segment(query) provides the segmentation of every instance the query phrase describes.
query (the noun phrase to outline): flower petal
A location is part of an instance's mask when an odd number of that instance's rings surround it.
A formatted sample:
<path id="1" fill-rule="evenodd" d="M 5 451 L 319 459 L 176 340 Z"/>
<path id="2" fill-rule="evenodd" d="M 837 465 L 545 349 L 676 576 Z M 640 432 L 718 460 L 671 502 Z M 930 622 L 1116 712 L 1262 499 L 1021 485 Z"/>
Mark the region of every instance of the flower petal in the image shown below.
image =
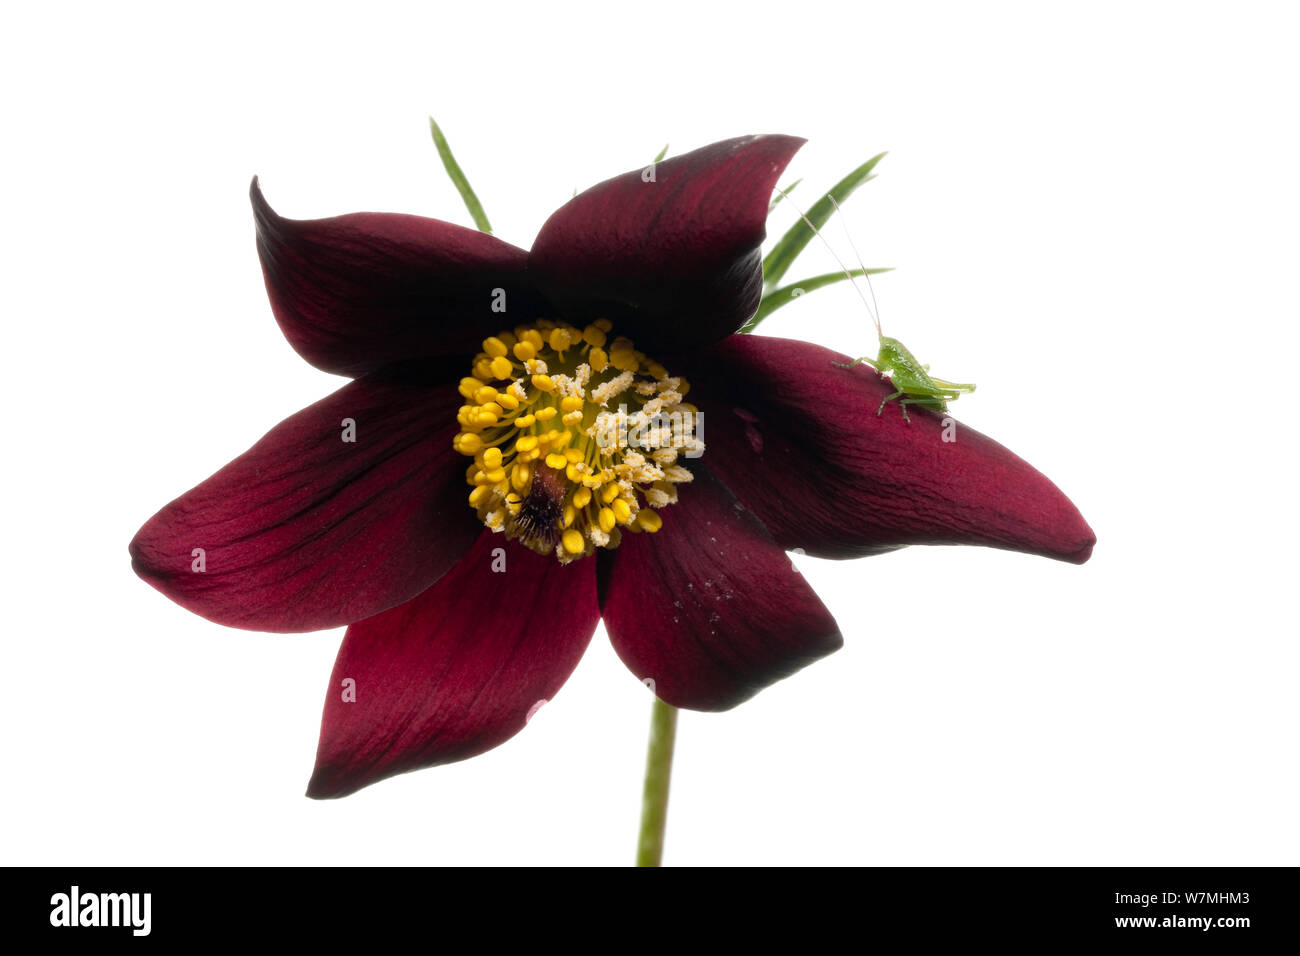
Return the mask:
<path id="1" fill-rule="evenodd" d="M 360 213 L 315 220 L 290 220 L 277 215 L 266 202 L 255 178 L 250 191 L 257 228 L 257 244 L 273 312 L 288 341 L 309 363 L 323 370 L 355 377 L 392 363 L 409 359 L 459 354 L 467 359 L 479 351 L 482 339 L 515 321 L 500 313 L 533 317 L 546 311 L 525 277 L 527 253 L 489 235 L 441 221 L 402 214 Z"/>
<path id="2" fill-rule="evenodd" d="M 763 284 L 759 247 L 764 239 L 768 204 L 778 176 L 804 140 L 780 134 L 729 139 L 608 180 L 582 192 L 550 217 L 536 239 L 528 266 L 540 289 L 573 322 L 605 317 L 614 322 L 616 333 L 629 335 L 645 351 L 663 353 L 709 344 L 738 329 L 758 308 Z"/>
<path id="3" fill-rule="evenodd" d="M 851 361 L 847 356 L 806 342 L 758 335 L 736 335 L 707 352 L 677 363 L 692 383 L 691 400 L 706 414 L 706 461 L 720 480 L 763 521 L 781 546 L 828 558 L 858 557 L 912 544 L 977 545 L 1020 551 L 1082 564 L 1090 555 L 1096 537 L 1073 504 L 1051 481 L 1004 447 L 971 428 L 955 424 L 944 441 L 944 415 L 911 406 L 909 426 L 893 403 L 878 417 L 875 410 L 894 389 L 866 364 L 847 371 L 831 363 Z"/>
<path id="4" fill-rule="evenodd" d="M 459 559 L 481 529 L 465 499 L 464 459 L 450 448 L 460 399 L 455 385 L 402 384 L 369 378 L 353 382 L 280 423 L 243 455 L 157 513 L 141 528 L 130 546 L 135 572 L 178 604 L 219 624 L 266 631 L 306 631 L 343 625 L 383 611 L 423 591 Z M 346 419 L 355 422 L 355 442 L 344 441 Z"/>
<path id="5" fill-rule="evenodd" d="M 555 695 L 581 659 L 599 619 L 593 562 L 583 560 L 563 567 L 551 556 L 541 556 L 485 530 L 463 560 L 435 585 L 407 603 L 349 627 L 334 668 L 325 706 L 316 766 L 307 793 L 314 798 L 341 797 L 388 776 L 471 757 L 499 745 L 522 729 L 535 708 Z M 351 680 L 356 700 L 345 700 L 344 681 Z"/>
<path id="6" fill-rule="evenodd" d="M 599 553 L 602 612 L 615 650 L 638 678 L 655 680 L 655 694 L 672 705 L 700 710 L 726 710 L 744 701 L 763 688 L 842 646 L 842 639 L 833 617 L 759 522 L 705 469 L 694 467 L 695 480 L 681 489 L 678 503 L 659 511 L 664 526 L 657 533 L 624 534 L 617 550 Z"/>

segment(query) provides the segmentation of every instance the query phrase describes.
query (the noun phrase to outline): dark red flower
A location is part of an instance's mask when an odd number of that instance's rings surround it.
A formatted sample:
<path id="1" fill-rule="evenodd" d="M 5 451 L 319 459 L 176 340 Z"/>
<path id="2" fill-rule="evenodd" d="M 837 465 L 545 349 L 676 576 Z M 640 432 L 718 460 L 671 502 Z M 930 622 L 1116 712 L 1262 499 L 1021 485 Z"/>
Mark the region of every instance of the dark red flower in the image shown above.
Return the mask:
<path id="1" fill-rule="evenodd" d="M 311 221 L 282 219 L 252 187 L 258 246 L 274 315 L 292 346 L 314 366 L 355 379 L 277 426 L 247 452 L 149 519 L 130 546 L 136 573 L 182 606 L 220 624 L 266 631 L 303 631 L 349 624 L 331 680 L 310 796 L 339 797 L 393 774 L 476 755 L 518 733 L 535 703 L 552 697 L 575 667 L 602 616 L 620 658 L 670 704 L 702 710 L 724 710 L 842 645 L 838 625 L 785 555 L 792 548 L 831 559 L 872 555 L 910 544 L 971 544 L 1022 551 L 1078 563 L 1088 560 L 1095 537 L 1076 509 L 1050 481 L 1002 446 L 966 427 L 952 443 L 937 413 L 874 414 L 890 386 L 868 367 L 836 368 L 848 357 L 802 341 L 735 334 L 760 303 L 766 208 L 778 175 L 803 141 L 785 135 L 728 140 L 606 181 L 575 197 L 547 220 L 530 252 L 454 224 L 404 215 L 364 213 Z M 631 369 L 628 396 L 704 414 L 707 454 L 690 462 L 649 454 L 605 468 L 583 434 L 597 403 L 589 397 L 572 444 L 549 429 L 584 373 L 593 387 Z M 550 418 L 523 428 L 515 423 L 555 406 Z M 559 364 L 536 373 L 543 353 Z"/>

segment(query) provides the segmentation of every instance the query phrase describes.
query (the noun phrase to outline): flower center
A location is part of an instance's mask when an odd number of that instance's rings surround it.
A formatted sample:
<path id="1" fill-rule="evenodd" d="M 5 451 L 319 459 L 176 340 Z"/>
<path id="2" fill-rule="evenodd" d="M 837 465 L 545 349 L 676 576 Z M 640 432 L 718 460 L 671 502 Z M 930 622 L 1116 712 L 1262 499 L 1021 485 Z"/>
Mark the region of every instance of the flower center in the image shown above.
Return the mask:
<path id="1" fill-rule="evenodd" d="M 682 400 L 690 386 L 621 337 L 608 341 L 612 323 L 601 318 L 583 329 L 545 319 L 487 338 L 473 363 L 472 376 L 461 379 L 459 390 L 469 403 L 457 412 L 461 430 L 452 441 L 455 450 L 474 459 L 467 471 L 469 502 L 487 527 L 516 539 L 540 554 L 554 553 L 562 564 L 592 553 L 596 547 L 617 548 L 623 531 L 656 533 L 663 524 L 657 510 L 677 501 L 677 484 L 692 481 L 692 475 L 677 459 L 699 457 L 704 449 L 699 411 Z"/>

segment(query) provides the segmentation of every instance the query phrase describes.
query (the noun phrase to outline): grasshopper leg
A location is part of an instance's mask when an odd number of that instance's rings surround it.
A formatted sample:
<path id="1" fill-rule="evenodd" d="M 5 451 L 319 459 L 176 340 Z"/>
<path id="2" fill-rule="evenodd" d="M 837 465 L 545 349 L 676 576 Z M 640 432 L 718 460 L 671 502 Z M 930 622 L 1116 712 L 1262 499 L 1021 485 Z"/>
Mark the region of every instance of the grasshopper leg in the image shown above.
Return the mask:
<path id="1" fill-rule="evenodd" d="M 946 402 L 955 399 L 956 395 L 921 396 L 911 395 L 899 390 L 887 396 L 881 403 L 877 411 L 877 416 L 881 415 L 884 407 L 889 401 L 897 399 L 903 419 L 906 423 L 910 424 L 910 418 L 906 406 L 910 404 L 915 404 L 940 411 L 947 412 Z"/>
<path id="2" fill-rule="evenodd" d="M 891 394 L 884 398 L 878 407 L 877 414 L 878 418 L 882 414 L 883 409 L 888 402 L 904 395 L 904 391 L 900 390 Z M 906 419 L 906 412 L 904 408 L 904 416 Z"/>
<path id="3" fill-rule="evenodd" d="M 850 369 L 862 363 L 866 363 L 874 368 L 875 364 L 869 357 L 863 356 L 850 363 L 845 363 L 831 362 L 833 366 L 845 369 Z"/>

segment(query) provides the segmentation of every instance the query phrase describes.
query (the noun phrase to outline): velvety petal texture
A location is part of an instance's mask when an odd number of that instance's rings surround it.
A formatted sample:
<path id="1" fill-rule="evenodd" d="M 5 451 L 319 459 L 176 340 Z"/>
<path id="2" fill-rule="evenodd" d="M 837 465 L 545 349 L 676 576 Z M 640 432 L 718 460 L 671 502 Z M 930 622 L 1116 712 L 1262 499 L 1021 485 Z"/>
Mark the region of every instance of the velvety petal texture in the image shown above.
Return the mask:
<path id="1" fill-rule="evenodd" d="M 758 308 L 762 287 L 760 245 L 764 239 L 768 204 L 778 177 L 804 140 L 784 135 L 763 135 L 726 140 L 608 180 L 581 193 L 551 216 L 537 237 L 528 261 L 531 276 L 549 300 L 576 324 L 602 316 L 614 322 L 617 333 L 630 336 L 646 352 L 665 354 L 714 342 L 737 330 Z"/>
<path id="2" fill-rule="evenodd" d="M 462 561 L 435 585 L 410 602 L 350 627 L 337 658 L 325 704 L 316 768 L 308 788 L 309 797 L 341 797 L 388 776 L 473 756 L 497 746 L 521 730 L 536 708 L 554 696 L 580 660 L 599 620 L 593 560 L 562 566 L 551 556 L 539 555 L 486 530 Z"/>
<path id="3" fill-rule="evenodd" d="M 618 549 L 599 552 L 601 608 L 615 651 L 639 679 L 654 679 L 656 695 L 674 706 L 711 711 L 733 708 L 765 687 L 842 646 L 842 637 L 832 616 L 764 527 L 698 463 L 691 466 L 696 479 L 681 488 L 679 502 L 662 510 L 663 528 L 655 534 L 624 534 Z"/>
<path id="4" fill-rule="evenodd" d="M 370 378 L 355 381 L 279 424 L 249 450 L 201 484 L 162 509 L 141 528 L 130 546 L 135 572 L 178 604 L 219 624 L 266 631 L 305 631 L 338 626 L 372 616 L 420 593 L 451 567 L 474 541 L 481 527 L 465 500 L 464 459 L 452 450 L 456 411 L 462 401 L 454 383 L 402 384 Z M 347 441 L 350 420 L 355 441 Z"/>
<path id="5" fill-rule="evenodd" d="M 852 361 L 845 355 L 806 342 L 756 335 L 738 335 L 678 364 L 692 384 L 691 400 L 705 413 L 708 466 L 731 491 L 762 520 L 781 546 L 828 558 L 857 557 L 912 544 L 979 545 L 1025 552 L 1082 564 L 1090 556 L 1096 537 L 1073 504 L 1051 481 L 997 442 L 958 422 L 950 433 L 954 441 L 944 441 L 943 415 L 911 406 L 909 425 L 893 402 L 877 417 L 879 402 L 895 389 L 866 364 L 847 370 L 831 364 Z"/>
<path id="6" fill-rule="evenodd" d="M 358 213 L 317 220 L 293 220 L 280 217 L 266 202 L 255 178 L 250 191 L 257 228 L 257 245 L 273 312 L 289 343 L 309 362 L 322 370 L 355 377 L 398 361 L 450 355 L 473 357 L 483 338 L 514 322 L 504 315 L 534 317 L 547 311 L 525 277 L 527 253 L 489 235 L 441 221 L 402 214 Z"/>

